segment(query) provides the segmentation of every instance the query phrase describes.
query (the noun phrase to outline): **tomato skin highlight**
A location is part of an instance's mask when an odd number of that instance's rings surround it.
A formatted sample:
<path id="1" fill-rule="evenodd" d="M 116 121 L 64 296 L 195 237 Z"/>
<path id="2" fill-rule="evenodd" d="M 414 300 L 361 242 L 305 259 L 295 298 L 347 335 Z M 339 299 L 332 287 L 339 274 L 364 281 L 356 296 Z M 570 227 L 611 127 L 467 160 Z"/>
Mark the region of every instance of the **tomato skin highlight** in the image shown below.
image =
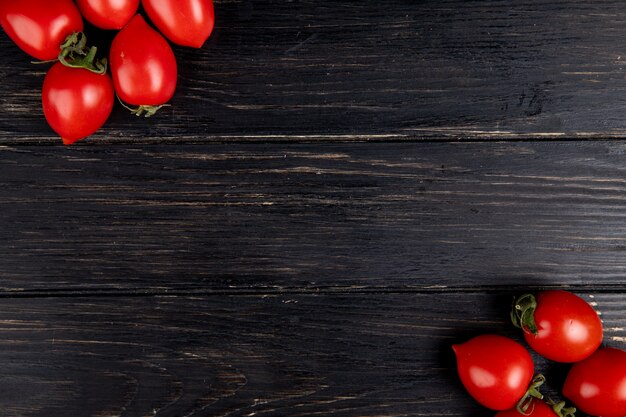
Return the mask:
<path id="1" fill-rule="evenodd" d="M 70 34 L 83 31 L 83 22 L 80 12 L 72 0 L 1 0 L 0 5 L 0 24 L 9 37 L 15 42 L 18 47 L 31 56 L 37 59 L 46 61 L 56 59 L 60 52 L 60 46 Z"/>
<path id="2" fill-rule="evenodd" d="M 44 80 L 42 95 L 43 110 L 47 121 L 53 130 L 61 136 L 64 144 L 69 145 L 94 133 L 106 122 L 112 110 L 114 102 L 114 92 L 111 78 L 106 74 L 97 74 L 85 69 L 69 68 L 60 63 L 55 63 L 48 72 Z"/>
<path id="3" fill-rule="evenodd" d="M 143 6 L 150 19 L 161 32 L 172 42 L 179 45 L 200 48 L 208 38 L 213 30 L 215 21 L 214 8 L 212 0 L 142 0 Z"/>
<path id="4" fill-rule="evenodd" d="M 495 410 L 507 410 L 513 408 L 526 392 L 533 377 L 534 365 L 530 354 L 522 345 L 507 337 L 496 335 L 480 335 L 462 344 L 452 346 L 457 358 L 457 367 L 459 376 L 466 389 L 472 397 L 485 407 Z"/>
<path id="5" fill-rule="evenodd" d="M 558 415 L 554 412 L 553 408 L 544 402 L 544 401 L 533 398 L 529 407 L 526 414 L 522 414 L 515 408 L 503 411 L 498 412 L 495 417 L 558 417 Z"/>
<path id="6" fill-rule="evenodd" d="M 567 363 L 580 361 L 590 356 L 601 344 L 603 337 L 602 323 L 596 311 L 584 300 L 571 292 L 560 290 L 549 290 L 539 292 L 536 297 L 537 306 L 533 316 L 537 330 L 537 335 L 525 329 L 524 338 L 531 348 L 544 357 L 554 361 Z"/>
<path id="7" fill-rule="evenodd" d="M 577 408 L 590 415 L 606 417 L 621 417 L 626 416 L 626 352 L 620 349 L 612 348 L 600 348 L 588 358 L 573 365 L 566 378 L 563 388 L 563 395 L 574 403 Z"/>
<path id="8" fill-rule="evenodd" d="M 137 12 L 141 0 L 125 0 L 121 1 L 111 0 L 75 0 L 84 18 L 94 25 L 102 29 L 111 30 L 123 28 Z"/>
<path id="9" fill-rule="evenodd" d="M 135 15 L 125 28 L 118 33 L 112 42 L 110 54 L 110 66 L 116 93 L 123 102 L 133 105 L 146 105 L 155 106 L 163 104 L 170 100 L 175 92 L 177 80 L 177 68 L 175 56 L 167 41 L 160 34 L 150 27 L 140 15 Z"/>

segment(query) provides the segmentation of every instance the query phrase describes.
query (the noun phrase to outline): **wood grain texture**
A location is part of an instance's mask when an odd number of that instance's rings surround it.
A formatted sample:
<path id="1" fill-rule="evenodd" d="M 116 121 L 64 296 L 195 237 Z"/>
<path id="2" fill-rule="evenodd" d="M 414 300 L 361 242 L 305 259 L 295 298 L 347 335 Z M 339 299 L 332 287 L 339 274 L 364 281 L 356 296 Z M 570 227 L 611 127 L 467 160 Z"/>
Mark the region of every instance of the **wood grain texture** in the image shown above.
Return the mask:
<path id="1" fill-rule="evenodd" d="M 329 416 L 343 417 L 492 415 L 472 401 L 457 380 L 451 345 L 487 331 L 519 337 L 506 320 L 511 293 L 440 294 L 302 295 L 248 296 L 104 298 L 46 298 L 23 300 L 5 299 L 0 301 L 0 360 L 2 364 L 0 410 L 1 416 L 221 416 Z M 624 294 L 592 294 L 587 292 L 579 294 L 589 301 L 595 301 L 604 319 L 606 344 L 624 348 Z M 553 397 L 567 368 L 550 364 L 535 357 L 538 370 L 547 373 Z"/>
<path id="2" fill-rule="evenodd" d="M 64 149 L 43 121 L 39 92 L 47 67 L 33 65 L 4 35 L 0 35 L 0 191 L 0 417 L 46 416 L 380 417 L 493 415 L 470 400 L 457 379 L 450 345 L 486 332 L 520 337 L 506 321 L 512 293 L 535 288 L 570 288 L 595 305 L 603 315 L 606 344 L 625 348 L 626 143 L 591 139 L 622 138 L 626 132 L 623 40 L 626 36 L 626 13 L 621 1 L 459 1 L 315 2 L 307 0 L 216 0 L 218 21 L 214 35 L 200 51 L 175 47 L 180 69 L 179 87 L 171 105 L 152 119 L 136 119 L 117 106 L 105 128 L 82 145 Z M 548 393 L 556 398 L 567 368 L 534 358 L 549 379 Z M 114 33 L 100 34 L 88 27 L 87 34 L 105 54 Z"/>
<path id="3" fill-rule="evenodd" d="M 216 1 L 217 28 L 202 50 L 175 48 L 180 70 L 179 87 L 171 107 L 150 120 L 133 118 L 118 105 L 108 124 L 94 139 L 115 142 L 183 141 L 352 140 L 420 139 L 587 138 L 623 137 L 626 129 L 624 96 L 626 92 L 623 40 L 626 36 L 626 12 L 620 0 L 514 1 L 426 1 L 392 0 L 381 2 L 241 0 Z M 0 75 L 3 81 L 3 93 L 0 99 L 0 143 L 58 142 L 41 117 L 40 90 L 46 67 L 32 65 L 4 34 L 0 38 Z M 106 51 L 113 34 L 103 36 L 89 30 L 92 41 Z"/>
<path id="4" fill-rule="evenodd" d="M 181 291 L 214 292 L 279 291 L 310 292 L 321 291 L 438 290 L 445 287 L 460 291 L 495 286 L 526 284 L 583 286 L 594 285 L 596 289 L 624 289 L 626 230 L 624 226 L 625 184 L 624 144 L 615 142 L 455 143 L 296 145 L 172 145 L 139 147 L 81 146 L 71 148 L 28 146 L 0 148 L 0 224 L 0 285 L 4 295 L 52 291 L 156 292 Z"/>

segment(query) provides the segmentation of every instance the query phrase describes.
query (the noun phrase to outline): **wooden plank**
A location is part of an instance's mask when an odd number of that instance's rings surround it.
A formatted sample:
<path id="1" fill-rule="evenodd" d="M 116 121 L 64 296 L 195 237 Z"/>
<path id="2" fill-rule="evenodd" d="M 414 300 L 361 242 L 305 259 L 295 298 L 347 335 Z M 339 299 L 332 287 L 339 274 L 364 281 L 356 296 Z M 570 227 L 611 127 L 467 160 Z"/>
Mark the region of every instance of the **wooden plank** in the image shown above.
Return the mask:
<path id="1" fill-rule="evenodd" d="M 389 0 L 384 3 L 340 1 L 335 2 L 216 0 L 217 27 L 213 36 L 202 50 L 174 48 L 180 63 L 179 88 L 170 108 L 150 120 L 133 118 L 118 105 L 109 123 L 96 138 L 113 142 L 171 140 L 176 141 L 297 140 L 296 135 L 308 140 L 461 139 L 592 137 L 624 136 L 626 125 L 623 97 L 626 90 L 622 41 L 626 36 L 626 12 L 620 0 L 506 1 L 419 1 Z M 40 90 L 46 67 L 33 65 L 4 35 L 0 37 L 0 75 L 3 80 L 3 93 L 0 99 L 0 141 L 5 143 L 46 142 L 54 139 L 40 112 Z M 113 33 L 98 37 L 90 30 L 91 39 L 106 52 Z"/>
<path id="2" fill-rule="evenodd" d="M 176 416 L 305 416 L 320 415 L 338 417 L 377 416 L 453 416 L 484 415 L 488 413 L 473 402 L 456 379 L 455 361 L 449 346 L 484 332 L 492 332 L 520 337 L 506 320 L 510 293 L 436 294 L 310 295 L 184 297 L 4 299 L 0 301 L 0 360 L 3 370 L 0 380 L 0 415 L 15 416 L 81 415 Z M 580 296 L 593 295 L 604 320 L 606 344 L 624 348 L 624 294 L 594 294 L 587 291 Z M 535 356 L 536 370 L 547 373 L 550 394 L 556 396 L 565 367 L 549 364 Z"/>
<path id="3" fill-rule="evenodd" d="M 451 288 L 462 291 L 485 287 L 527 284 L 584 286 L 592 283 L 607 289 L 624 288 L 626 235 L 625 144 L 616 142 L 464 143 L 293 145 L 195 145 L 134 147 L 80 146 L 72 148 L 29 146 L 0 148 L 0 286 L 4 294 L 54 291 L 165 292 L 329 291 L 432 290 Z"/>

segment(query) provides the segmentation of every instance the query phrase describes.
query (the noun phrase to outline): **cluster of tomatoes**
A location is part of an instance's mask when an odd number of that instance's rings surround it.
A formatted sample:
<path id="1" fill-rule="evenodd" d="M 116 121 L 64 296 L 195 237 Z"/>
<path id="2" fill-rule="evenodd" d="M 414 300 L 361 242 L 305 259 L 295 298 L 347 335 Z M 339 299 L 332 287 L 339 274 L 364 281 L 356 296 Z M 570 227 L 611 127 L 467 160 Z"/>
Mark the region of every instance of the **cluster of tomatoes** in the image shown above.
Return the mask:
<path id="1" fill-rule="evenodd" d="M 513 324 L 522 329 L 527 344 L 540 355 L 552 361 L 573 364 L 568 373 L 562 391 L 563 396 L 569 400 L 579 409 L 592 416 L 609 417 L 626 417 L 626 351 L 612 347 L 601 347 L 603 335 L 602 323 L 597 313 L 590 304 L 570 292 L 558 290 L 541 291 L 537 295 L 527 294 L 516 299 L 511 314 Z M 457 358 L 458 373 L 463 384 L 471 396 L 487 408 L 498 410 L 497 417 L 516 417 L 523 416 L 546 417 L 560 417 L 573 416 L 577 409 L 565 407 L 565 402 L 545 401 L 538 388 L 546 379 L 541 375 L 534 376 L 534 364 L 531 356 L 525 347 L 512 339 L 503 336 L 490 334 L 478 336 L 462 344 L 452 346 Z"/>
<path id="2" fill-rule="evenodd" d="M 201 47 L 211 34 L 214 24 L 214 12 L 212 0 L 75 0 L 0 0 L 0 24 L 9 37 L 25 52 L 38 60 L 55 62 L 46 74 L 42 91 L 43 112 L 48 123 L 61 137 L 64 144 L 71 144 L 96 132 L 107 120 L 112 110 L 116 95 L 122 104 L 137 115 L 151 116 L 172 98 L 177 84 L 177 63 L 171 47 L 163 35 L 176 44 L 197 48 Z M 109 30 L 119 30 L 113 39 L 110 50 L 110 76 L 107 58 L 97 59 L 97 47 L 88 47 L 83 31 L 83 18 L 98 28 Z M 153 29 L 138 12 L 140 1 L 146 14 L 159 31 Z"/>

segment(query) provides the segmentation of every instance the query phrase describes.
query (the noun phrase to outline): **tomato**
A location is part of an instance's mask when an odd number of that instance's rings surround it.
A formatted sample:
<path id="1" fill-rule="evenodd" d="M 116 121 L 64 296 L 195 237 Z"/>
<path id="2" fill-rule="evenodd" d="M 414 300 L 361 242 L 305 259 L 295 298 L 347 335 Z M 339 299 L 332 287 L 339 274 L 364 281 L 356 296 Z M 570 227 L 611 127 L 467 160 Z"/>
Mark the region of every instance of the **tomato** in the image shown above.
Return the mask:
<path id="1" fill-rule="evenodd" d="M 200 48 L 209 37 L 214 27 L 214 9 L 212 0 L 142 0 L 143 7 L 151 20 L 160 31 L 172 42 L 180 45 Z"/>
<path id="2" fill-rule="evenodd" d="M 457 358 L 457 365 L 458 373 L 463 384 L 471 396 L 484 406 L 496 410 L 506 410 L 514 407 L 522 398 L 526 392 L 533 377 L 534 365 L 529 352 L 520 344 L 509 338 L 496 335 L 480 335 L 462 344 L 452 346 Z"/>
<path id="3" fill-rule="evenodd" d="M 586 359 L 573 365 L 566 378 L 563 389 L 563 395 L 569 399 L 581 410 L 588 414 L 605 417 L 626 417 L 626 351 L 614 348 L 601 348 Z"/>
<path id="4" fill-rule="evenodd" d="M 602 323 L 596 311 L 585 301 L 579 297 L 569 292 L 560 290 L 540 291 L 536 297 L 528 294 L 518 298 L 512 312 L 512 318 L 515 324 L 524 330 L 524 337 L 531 348 L 541 355 L 548 359 L 559 362 L 577 362 L 589 356 L 600 346 L 603 336 Z"/>
<path id="5" fill-rule="evenodd" d="M 118 33 L 112 42 L 110 54 L 110 66 L 116 93 L 122 101 L 132 105 L 145 106 L 158 106 L 164 104 L 172 98 L 176 87 L 177 77 L 177 67 L 175 57 L 171 48 L 168 43 L 160 34 L 150 27 L 140 15 L 135 15 L 125 28 Z"/>
<path id="6" fill-rule="evenodd" d="M 107 74 L 98 74 L 82 68 L 70 68 L 59 62 L 52 66 L 44 80 L 42 95 L 43 108 L 45 117 L 52 129 L 60 135 L 66 145 L 73 143 L 97 131 L 105 122 L 111 113 L 114 102 L 114 93 L 112 81 Z"/>
<path id="7" fill-rule="evenodd" d="M 51 60 L 56 59 L 60 52 L 60 46 L 68 36 L 75 32 L 81 32 L 83 28 L 83 21 L 78 9 L 72 0 L 1 0 L 0 5 L 0 24 L 10 38 L 26 53 L 39 60 Z"/>
<path id="8" fill-rule="evenodd" d="M 522 416 L 531 417 L 558 417 L 558 414 L 554 411 L 552 407 L 545 403 L 544 401 L 536 399 L 532 399 L 525 414 L 514 408 L 505 411 L 501 411 L 497 413 L 495 417 L 524 417 Z"/>
<path id="9" fill-rule="evenodd" d="M 565 404 L 564 402 L 554 405 L 550 405 L 543 401 L 535 398 L 532 398 L 528 404 L 526 411 L 521 411 L 516 408 L 498 412 L 495 417 L 567 417 L 575 417 L 576 408 L 565 408 Z"/>
<path id="10" fill-rule="evenodd" d="M 120 29 L 124 27 L 136 13 L 139 6 L 140 0 L 75 0 L 84 18 L 97 27 L 104 29 Z"/>

